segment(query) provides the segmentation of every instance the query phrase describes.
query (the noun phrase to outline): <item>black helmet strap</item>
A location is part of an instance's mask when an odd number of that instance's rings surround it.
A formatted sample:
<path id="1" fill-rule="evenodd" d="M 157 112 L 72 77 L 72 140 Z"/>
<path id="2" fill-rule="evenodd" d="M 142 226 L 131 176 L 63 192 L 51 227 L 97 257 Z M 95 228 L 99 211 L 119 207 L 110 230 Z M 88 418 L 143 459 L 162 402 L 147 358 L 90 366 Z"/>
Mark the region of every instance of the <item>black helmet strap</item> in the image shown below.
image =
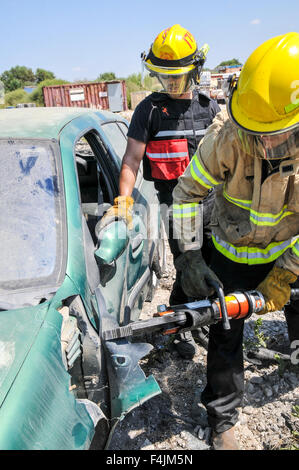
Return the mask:
<path id="1" fill-rule="evenodd" d="M 198 50 L 197 50 L 193 53 L 192 54 L 181 59 L 175 60 L 171 60 L 161 59 L 155 56 L 152 51 L 152 47 L 150 50 L 145 60 L 150 60 L 152 64 L 157 66 L 164 67 L 169 67 L 174 68 L 185 67 L 190 65 L 197 64 L 197 58 Z"/>

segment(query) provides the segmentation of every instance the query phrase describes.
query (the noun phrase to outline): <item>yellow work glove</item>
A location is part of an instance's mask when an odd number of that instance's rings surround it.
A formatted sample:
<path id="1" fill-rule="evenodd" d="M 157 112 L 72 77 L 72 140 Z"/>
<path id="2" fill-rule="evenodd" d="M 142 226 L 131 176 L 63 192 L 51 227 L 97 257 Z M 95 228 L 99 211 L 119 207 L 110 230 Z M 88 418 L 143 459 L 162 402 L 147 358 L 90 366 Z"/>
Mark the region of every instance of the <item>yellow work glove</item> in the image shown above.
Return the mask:
<path id="1" fill-rule="evenodd" d="M 291 272 L 285 269 L 274 266 L 265 279 L 258 285 L 257 290 L 261 292 L 265 299 L 265 308 L 258 314 L 262 314 L 275 311 L 277 310 L 281 310 L 290 299 L 291 289 L 290 284 L 296 282 L 297 276 Z"/>
<path id="2" fill-rule="evenodd" d="M 116 219 L 123 219 L 127 224 L 130 231 L 133 227 L 133 209 L 134 199 L 129 196 L 119 196 L 114 199 L 114 205 L 108 209 L 108 210 L 102 218 L 100 224 L 100 229 L 101 229 Z"/>

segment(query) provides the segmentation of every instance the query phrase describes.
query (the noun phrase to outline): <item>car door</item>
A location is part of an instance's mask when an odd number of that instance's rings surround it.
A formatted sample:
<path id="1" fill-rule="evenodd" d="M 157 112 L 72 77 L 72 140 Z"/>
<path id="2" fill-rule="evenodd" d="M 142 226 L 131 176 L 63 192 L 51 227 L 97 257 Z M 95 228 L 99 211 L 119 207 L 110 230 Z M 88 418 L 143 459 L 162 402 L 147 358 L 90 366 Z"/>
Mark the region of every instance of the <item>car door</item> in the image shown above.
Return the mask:
<path id="1" fill-rule="evenodd" d="M 127 295 L 121 306 L 119 319 L 120 323 L 125 324 L 132 320 L 136 320 L 140 314 L 142 304 L 146 297 L 149 290 L 149 285 L 151 274 L 150 266 L 151 264 L 151 239 L 148 235 L 150 224 L 150 202 L 153 197 L 153 186 L 146 197 L 140 190 L 143 181 L 141 170 L 139 170 L 135 187 L 133 193 L 134 202 L 133 219 L 133 229 L 128 231 L 129 241 L 127 248 L 127 266 L 125 275 L 123 281 Z M 103 139 L 107 139 L 110 144 L 111 150 L 115 153 L 120 165 L 126 148 L 127 140 L 126 134 L 127 128 L 125 122 L 116 120 L 102 123 Z"/>
<path id="2" fill-rule="evenodd" d="M 64 172 L 69 176 L 65 182 L 68 220 L 68 248 L 69 258 L 67 266 L 67 275 L 75 285 L 86 309 L 86 313 L 96 332 L 98 342 L 102 345 L 105 353 L 106 362 L 105 366 L 108 372 L 111 415 L 112 420 L 117 420 L 130 410 L 144 401 L 160 393 L 160 388 L 152 376 L 146 377 L 138 364 L 139 360 L 153 348 L 148 344 L 132 344 L 128 341 L 120 341 L 102 342 L 102 331 L 119 326 L 119 308 L 124 302 L 124 287 L 123 282 L 127 267 L 127 262 L 132 239 L 128 235 L 128 241 L 124 250 L 119 253 L 115 260 L 115 269 L 110 272 L 111 279 L 104 285 L 101 275 L 97 275 L 98 268 L 94 256 L 97 249 L 97 241 L 92 232 L 96 225 L 96 219 L 100 217 L 99 213 L 98 200 L 103 204 L 111 203 L 117 192 L 117 174 L 118 164 L 107 143 L 102 140 L 99 120 L 93 114 L 75 119 L 61 131 L 60 143 Z M 87 143 L 86 148 L 90 151 L 76 153 L 77 143 L 81 140 Z M 86 266 L 86 274 L 78 269 L 78 260 L 83 254 Z M 108 240 L 111 250 L 118 241 L 116 237 Z M 86 183 L 83 192 L 80 183 L 80 179 Z M 123 222 L 117 222 L 115 226 L 123 227 Z M 78 230 L 81 226 L 80 236 Z"/>
<path id="3" fill-rule="evenodd" d="M 157 281 L 156 272 L 160 278 L 166 267 L 166 241 L 165 234 L 160 213 L 160 205 L 155 187 L 153 182 L 146 181 L 143 177 L 143 161 L 141 161 L 138 171 L 133 192 L 133 196 L 135 203 L 135 210 L 144 214 L 144 218 L 147 222 L 146 230 L 148 255 L 151 268 L 151 281 L 153 288 L 152 293 L 147 297 L 150 302 Z M 131 317 L 133 320 L 137 320 L 140 314 L 137 304 L 131 313 Z M 118 121 L 117 124 L 126 137 L 128 129 L 123 122 Z"/>
<path id="4" fill-rule="evenodd" d="M 81 135 L 75 146 L 75 154 L 80 191 L 82 212 L 87 223 L 95 247 L 100 249 L 97 259 L 100 272 L 100 288 L 104 297 L 109 313 L 115 317 L 120 324 L 127 324 L 130 320 L 138 318 L 143 303 L 150 289 L 151 272 L 150 270 L 147 227 L 148 223 L 148 202 L 144 197 L 134 205 L 133 224 L 133 229 L 129 230 L 123 221 L 117 221 L 102 233 L 96 232 L 97 224 L 105 211 L 113 203 L 114 197 L 118 195 L 118 185 L 120 164 L 117 155 L 123 151 L 120 143 L 120 138 L 125 140 L 122 132 L 117 128 L 110 128 L 116 126 L 115 122 L 108 122 L 101 126 L 109 136 L 94 129 Z M 90 248 L 85 255 L 90 256 Z M 109 142 L 113 139 L 113 147 Z M 114 256 L 110 257 L 112 249 Z"/>

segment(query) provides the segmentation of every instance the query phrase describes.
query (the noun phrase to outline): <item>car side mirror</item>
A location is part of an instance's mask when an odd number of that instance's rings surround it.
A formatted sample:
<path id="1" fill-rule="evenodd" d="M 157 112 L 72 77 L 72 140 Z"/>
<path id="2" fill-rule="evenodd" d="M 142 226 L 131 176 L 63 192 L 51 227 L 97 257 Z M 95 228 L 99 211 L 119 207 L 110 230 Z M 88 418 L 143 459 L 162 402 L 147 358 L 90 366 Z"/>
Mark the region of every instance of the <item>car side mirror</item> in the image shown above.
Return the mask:
<path id="1" fill-rule="evenodd" d="M 116 270 L 116 261 L 122 254 L 125 250 L 129 242 L 129 237 L 127 227 L 125 222 L 116 220 L 105 227 L 98 233 L 98 247 L 95 252 L 94 255 L 98 265 L 100 272 L 101 283 L 105 285 L 113 276 Z"/>

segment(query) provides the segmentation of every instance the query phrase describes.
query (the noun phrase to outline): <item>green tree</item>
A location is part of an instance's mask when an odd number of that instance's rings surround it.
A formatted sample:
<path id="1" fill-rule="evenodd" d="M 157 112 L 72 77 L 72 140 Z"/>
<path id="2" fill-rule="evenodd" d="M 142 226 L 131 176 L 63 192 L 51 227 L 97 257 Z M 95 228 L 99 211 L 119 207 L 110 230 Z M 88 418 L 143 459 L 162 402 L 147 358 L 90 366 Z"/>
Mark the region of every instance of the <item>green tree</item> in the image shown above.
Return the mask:
<path id="1" fill-rule="evenodd" d="M 135 74 L 137 73 L 135 73 L 130 75 L 125 79 L 127 83 L 128 82 L 133 83 L 141 89 L 142 88 L 141 77 L 141 73 Z"/>
<path id="2" fill-rule="evenodd" d="M 144 90 L 149 91 L 156 91 L 160 89 L 161 87 L 160 83 L 158 81 L 155 77 L 146 76 L 143 83 L 142 82 L 141 73 L 135 74 L 137 73 L 134 73 L 125 78 L 127 94 L 127 99 L 128 107 L 131 108 L 131 93 Z"/>
<path id="3" fill-rule="evenodd" d="M 138 91 L 142 90 L 141 89 L 137 84 L 132 81 L 128 80 L 126 80 L 126 87 L 127 103 L 129 108 L 131 108 L 131 93 Z"/>
<path id="4" fill-rule="evenodd" d="M 109 81 L 116 80 L 117 78 L 114 72 L 106 72 L 101 74 L 100 74 L 96 81 Z"/>
<path id="5" fill-rule="evenodd" d="M 56 79 L 54 78 L 56 78 L 53 72 L 41 68 L 37 68 L 35 74 L 36 83 L 38 84 L 46 80 Z"/>
<path id="6" fill-rule="evenodd" d="M 22 88 L 22 81 L 19 79 L 11 77 L 12 78 L 8 79 L 8 84 L 6 81 L 6 85 L 4 80 L 2 80 L 4 84 L 5 91 L 9 92 L 12 91 L 17 90 Z"/>
<path id="7" fill-rule="evenodd" d="M 29 96 L 30 96 L 30 100 L 31 102 L 35 102 L 38 106 L 44 106 L 43 89 L 43 87 L 48 86 L 56 85 L 60 85 L 69 83 L 70 82 L 64 80 L 58 79 L 53 79 L 49 80 L 45 80 L 39 83 L 37 87 Z"/>
<path id="8" fill-rule="evenodd" d="M 21 88 L 22 89 L 17 89 L 9 92 L 5 94 L 5 105 L 2 107 L 9 106 L 15 106 L 20 103 L 26 103 L 31 102 L 30 97 L 31 96 L 27 93 Z"/>
<path id="9" fill-rule="evenodd" d="M 224 61 L 219 64 L 219 66 L 227 66 L 225 65 L 229 66 L 233 65 L 240 66 L 242 65 L 240 61 L 238 60 L 240 59 L 232 58 L 234 59 Z"/>
<path id="10" fill-rule="evenodd" d="M 35 76 L 31 68 L 28 68 L 24 66 L 15 66 L 9 70 L 5 71 L 1 74 L 0 78 L 4 84 L 5 90 L 7 92 L 12 91 L 25 86 L 26 85 L 31 85 L 35 83 Z"/>

